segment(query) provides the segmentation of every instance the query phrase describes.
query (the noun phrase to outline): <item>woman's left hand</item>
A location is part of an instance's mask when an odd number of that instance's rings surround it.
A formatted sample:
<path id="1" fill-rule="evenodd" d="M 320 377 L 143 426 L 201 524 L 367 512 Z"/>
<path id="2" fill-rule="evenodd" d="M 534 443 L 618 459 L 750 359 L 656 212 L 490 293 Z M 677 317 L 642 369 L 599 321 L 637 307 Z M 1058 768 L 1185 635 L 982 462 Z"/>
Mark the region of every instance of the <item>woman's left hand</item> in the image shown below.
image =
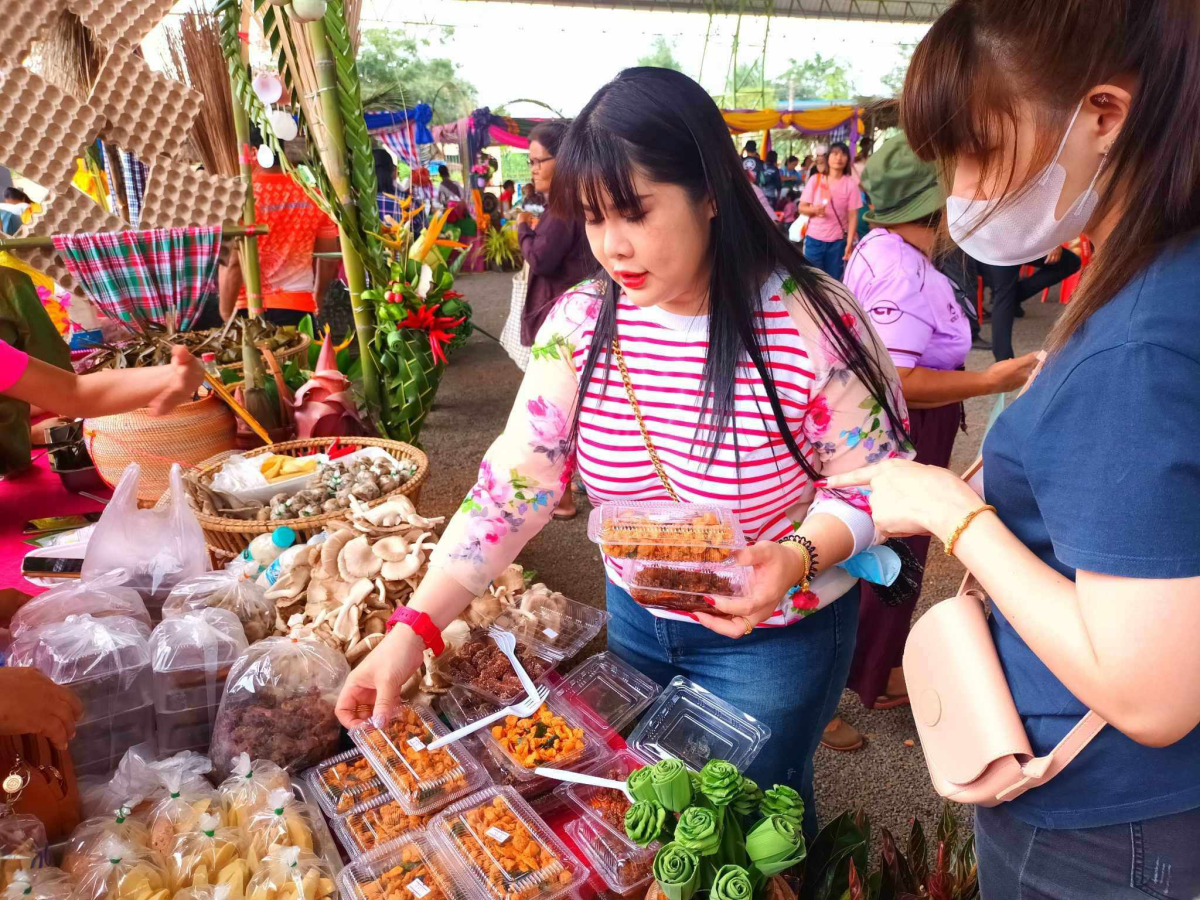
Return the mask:
<path id="1" fill-rule="evenodd" d="M 694 613 L 697 621 L 709 629 L 732 638 L 744 637 L 757 625 L 774 615 L 785 593 L 803 578 L 801 555 L 773 541 L 761 541 L 738 553 L 734 560 L 738 565 L 751 566 L 753 570 L 753 581 L 750 599 L 725 599 L 711 598 L 715 607 L 729 617 L 724 617 L 703 613 Z"/>
<path id="2" fill-rule="evenodd" d="M 932 534 L 944 540 L 967 514 L 981 505 L 982 500 L 964 481 L 947 469 L 899 459 L 895 459 L 830 477 L 818 485 L 823 491 L 863 486 L 870 488 L 870 502 L 872 517 L 877 530 L 885 537 L 902 537 L 917 534 Z"/>
<path id="3" fill-rule="evenodd" d="M 847 240 L 843 256 L 843 261 L 848 261 L 851 257 L 856 240 Z"/>

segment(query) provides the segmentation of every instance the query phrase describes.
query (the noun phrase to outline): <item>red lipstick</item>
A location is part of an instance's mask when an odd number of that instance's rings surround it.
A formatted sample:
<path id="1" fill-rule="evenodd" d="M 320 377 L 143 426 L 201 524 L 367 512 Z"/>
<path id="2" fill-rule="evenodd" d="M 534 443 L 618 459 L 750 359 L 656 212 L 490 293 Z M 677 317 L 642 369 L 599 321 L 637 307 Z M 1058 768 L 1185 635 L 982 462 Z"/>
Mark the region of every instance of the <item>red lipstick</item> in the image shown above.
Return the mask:
<path id="1" fill-rule="evenodd" d="M 617 280 L 628 289 L 633 290 L 638 290 L 644 287 L 647 279 L 647 273 L 643 272 L 639 273 L 616 271 L 614 274 Z"/>

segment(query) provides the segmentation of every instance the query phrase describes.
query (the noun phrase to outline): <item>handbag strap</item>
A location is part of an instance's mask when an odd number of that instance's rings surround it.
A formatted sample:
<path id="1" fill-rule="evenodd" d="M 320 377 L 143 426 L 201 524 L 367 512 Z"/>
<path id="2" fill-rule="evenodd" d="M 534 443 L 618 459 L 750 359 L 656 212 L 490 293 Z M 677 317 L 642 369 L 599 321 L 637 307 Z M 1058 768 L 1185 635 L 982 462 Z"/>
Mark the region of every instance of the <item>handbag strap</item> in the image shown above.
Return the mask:
<path id="1" fill-rule="evenodd" d="M 620 373 L 628 399 L 633 411 L 651 461 L 660 480 L 669 497 L 676 502 L 682 502 L 671 484 L 665 471 L 644 421 L 627 368 L 622 351 L 619 338 L 614 334 L 612 341 L 612 350 L 617 361 Z"/>

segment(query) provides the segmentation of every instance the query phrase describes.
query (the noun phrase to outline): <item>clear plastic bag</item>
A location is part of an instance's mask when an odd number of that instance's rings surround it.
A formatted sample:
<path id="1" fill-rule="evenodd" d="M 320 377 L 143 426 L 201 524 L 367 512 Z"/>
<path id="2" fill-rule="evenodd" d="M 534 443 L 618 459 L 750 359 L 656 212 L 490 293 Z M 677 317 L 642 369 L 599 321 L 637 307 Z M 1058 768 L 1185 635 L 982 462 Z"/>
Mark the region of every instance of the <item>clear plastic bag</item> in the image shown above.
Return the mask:
<path id="1" fill-rule="evenodd" d="M 150 743 L 134 745 L 125 754 L 112 777 L 106 780 L 91 776 L 79 780 L 84 815 L 88 817 L 105 816 L 122 807 L 128 808 L 132 817 L 146 824 L 155 805 L 170 793 L 175 783 L 182 789 L 209 789 L 210 784 L 204 776 L 212 770 L 211 761 L 204 755 L 189 751 L 181 752 L 162 760 L 157 759 L 155 747 Z"/>
<path id="2" fill-rule="evenodd" d="M 280 789 L 291 790 L 291 779 L 287 772 L 270 760 L 251 760 L 247 753 L 243 753 L 234 759 L 231 768 L 232 774 L 221 784 L 219 789 L 226 820 L 230 825 L 245 828 L 253 815 L 266 803 L 272 791 Z"/>
<path id="3" fill-rule="evenodd" d="M 3 900 L 65 900 L 75 888 L 69 876 L 57 867 L 44 867 L 35 869 L 23 869 L 14 873 L 3 894 Z"/>
<path id="4" fill-rule="evenodd" d="M 315 855 L 296 847 L 277 847 L 268 854 L 246 889 L 245 900 L 334 900 L 337 894 L 332 874 L 325 862 Z"/>
<path id="5" fill-rule="evenodd" d="M 181 581 L 210 570 L 209 557 L 202 530 L 187 501 L 181 470 L 178 464 L 172 466 L 169 478 L 169 501 L 152 509 L 139 509 L 137 491 L 141 466 L 132 462 L 125 470 L 90 539 L 81 574 L 86 581 L 121 568 L 126 572 L 125 583 L 142 594 L 153 615 L 153 606 L 160 607 L 166 591 Z"/>
<path id="6" fill-rule="evenodd" d="M 154 720 L 150 653 L 146 626 L 137 620 L 119 616 L 97 619 L 87 614 L 69 616 L 64 622 L 48 624 L 25 632 L 12 646 L 9 665 L 36 667 L 58 684 L 70 687 L 83 705 L 84 711 L 69 746 L 79 775 L 106 774 L 116 768 L 126 751 L 135 744 L 154 739 Z"/>
<path id="7" fill-rule="evenodd" d="M 83 821 L 70 836 L 63 851 L 62 868 L 77 882 L 87 870 L 97 864 L 103 855 L 104 845 L 111 839 L 136 847 L 149 849 L 149 830 L 143 821 L 132 817 L 128 807 L 122 807 L 107 815 L 94 817 Z"/>
<path id="8" fill-rule="evenodd" d="M 205 813 L 200 818 L 197 830 L 182 833 L 177 836 L 168 859 L 169 884 L 172 891 L 203 886 L 214 883 L 227 883 L 243 889 L 250 874 L 247 862 L 245 836 L 240 828 L 222 826 L 220 816 Z"/>
<path id="9" fill-rule="evenodd" d="M 228 883 L 217 883 L 204 886 L 183 889 L 175 894 L 173 900 L 242 900 L 243 894 L 242 890 L 235 890 L 234 886 Z"/>
<path id="10" fill-rule="evenodd" d="M 181 833 L 195 830 L 199 827 L 201 815 L 216 814 L 224 825 L 224 816 L 219 794 L 205 779 L 189 779 L 190 772 L 185 766 L 180 765 L 159 774 L 168 794 L 154 806 L 148 817 L 151 848 L 165 855 L 172 850 L 176 836 Z"/>
<path id="11" fill-rule="evenodd" d="M 16 874 L 45 866 L 48 845 L 45 827 L 36 816 L 23 814 L 0 815 L 0 890 L 6 891 Z"/>
<path id="12" fill-rule="evenodd" d="M 313 811 L 309 805 L 298 800 L 290 789 L 277 789 L 270 792 L 266 804 L 252 815 L 246 827 L 246 832 L 249 838 L 248 858 L 253 870 L 257 871 L 258 865 L 274 847 L 297 847 L 311 853 L 317 852 L 314 842 Z"/>
<path id="13" fill-rule="evenodd" d="M 10 630 L 13 638 L 17 638 L 27 630 L 47 624 L 64 621 L 69 615 L 88 614 L 96 618 L 123 616 L 143 622 L 148 630 L 151 626 L 151 620 L 141 596 L 135 590 L 120 586 L 124 578 L 123 572 L 105 574 L 89 581 L 82 580 L 61 584 L 31 599 L 18 610 L 11 620 Z"/>
<path id="14" fill-rule="evenodd" d="M 122 839 L 115 835 L 108 835 L 98 845 L 95 853 L 86 858 L 83 865 L 71 873 L 77 885 L 72 900 L 169 900 L 170 896 L 162 857 L 146 847 Z"/>
<path id="15" fill-rule="evenodd" d="M 236 615 L 228 610 L 205 608 L 165 620 L 155 629 L 150 640 L 152 660 L 156 725 L 159 753 L 168 754 L 183 750 L 207 751 L 221 696 L 233 663 L 248 646 L 241 623 Z"/>
<path id="16" fill-rule="evenodd" d="M 181 581 L 171 591 L 161 608 L 164 620 L 197 609 L 212 608 L 225 609 L 235 614 L 240 620 L 248 643 L 253 644 L 269 636 L 273 631 L 275 620 L 275 607 L 265 596 L 265 589 L 248 577 L 224 570 L 202 573 Z"/>
<path id="17" fill-rule="evenodd" d="M 341 729 L 335 713 L 337 697 L 350 669 L 344 655 L 314 640 L 273 637 L 253 645 L 233 664 L 214 728 L 210 754 L 217 772 L 223 775 L 230 773 L 233 759 L 243 752 L 255 759 L 267 759 L 292 772 L 312 766 L 336 752 Z"/>

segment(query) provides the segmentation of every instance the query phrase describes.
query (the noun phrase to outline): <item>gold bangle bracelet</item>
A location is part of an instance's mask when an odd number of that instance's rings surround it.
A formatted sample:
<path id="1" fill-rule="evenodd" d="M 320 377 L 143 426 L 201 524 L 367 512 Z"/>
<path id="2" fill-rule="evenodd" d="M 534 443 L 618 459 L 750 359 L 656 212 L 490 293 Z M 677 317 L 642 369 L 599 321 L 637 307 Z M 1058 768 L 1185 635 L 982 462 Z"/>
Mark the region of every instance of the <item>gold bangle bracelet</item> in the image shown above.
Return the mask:
<path id="1" fill-rule="evenodd" d="M 947 556 L 953 556 L 954 546 L 962 534 L 978 515 L 985 512 L 996 512 L 996 508 L 988 503 L 968 513 L 954 530 L 945 542 L 944 551 Z"/>
<path id="2" fill-rule="evenodd" d="M 781 545 L 791 549 L 802 556 L 804 563 L 804 573 L 799 583 L 799 587 L 802 592 L 807 592 L 810 587 L 809 577 L 812 571 L 812 557 L 810 551 L 803 544 L 793 541 L 780 541 Z"/>

